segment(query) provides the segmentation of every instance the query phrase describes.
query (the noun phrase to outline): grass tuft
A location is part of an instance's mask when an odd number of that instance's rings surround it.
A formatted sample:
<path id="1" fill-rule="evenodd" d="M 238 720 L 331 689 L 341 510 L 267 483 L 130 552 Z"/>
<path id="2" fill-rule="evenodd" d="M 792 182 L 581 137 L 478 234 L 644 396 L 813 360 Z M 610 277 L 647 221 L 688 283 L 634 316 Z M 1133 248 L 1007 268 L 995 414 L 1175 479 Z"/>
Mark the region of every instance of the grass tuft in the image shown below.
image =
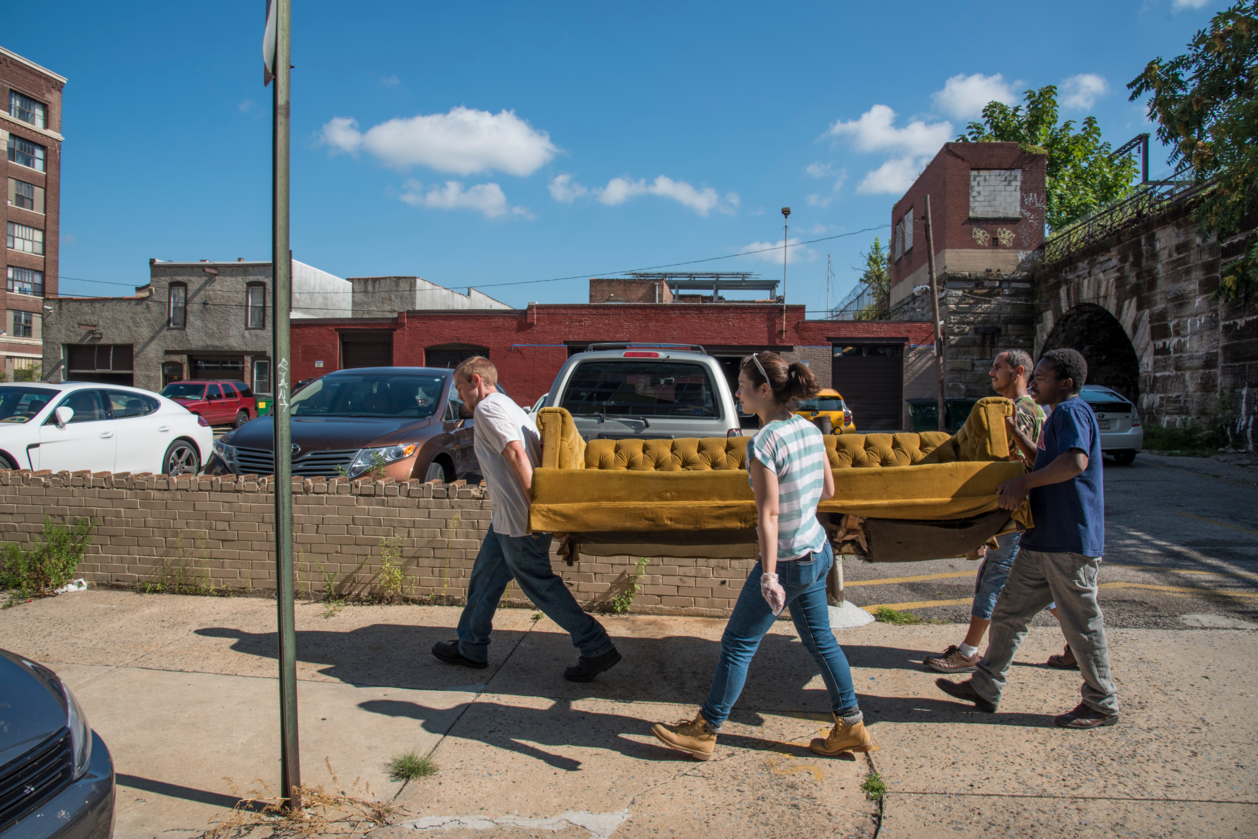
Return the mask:
<path id="1" fill-rule="evenodd" d="M 392 781 L 409 781 L 436 774 L 438 768 L 431 758 L 413 750 L 396 755 L 389 760 L 388 767 Z"/>
<path id="2" fill-rule="evenodd" d="M 861 785 L 861 789 L 868 797 L 871 801 L 881 801 L 887 790 L 886 784 L 877 771 L 871 771 Z"/>
<path id="3" fill-rule="evenodd" d="M 881 622 L 897 625 L 911 625 L 925 623 L 925 620 L 909 612 L 898 611 L 888 606 L 879 606 L 874 613 L 875 619 Z"/>

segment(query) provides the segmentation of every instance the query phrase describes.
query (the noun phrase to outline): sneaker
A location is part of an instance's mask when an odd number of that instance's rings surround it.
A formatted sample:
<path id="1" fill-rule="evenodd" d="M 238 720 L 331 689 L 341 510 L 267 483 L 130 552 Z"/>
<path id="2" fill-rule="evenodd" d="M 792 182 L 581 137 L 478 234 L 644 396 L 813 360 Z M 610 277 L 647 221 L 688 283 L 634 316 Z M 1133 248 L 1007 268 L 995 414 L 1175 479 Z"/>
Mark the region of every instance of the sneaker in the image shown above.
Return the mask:
<path id="1" fill-rule="evenodd" d="M 712 731 L 700 713 L 692 720 L 682 720 L 673 725 L 658 723 L 652 726 L 652 733 L 667 746 L 676 750 L 688 753 L 697 760 L 706 761 L 712 758 L 718 733 Z"/>
<path id="2" fill-rule="evenodd" d="M 923 663 L 926 668 L 940 673 L 949 674 L 969 673 L 975 671 L 977 663 L 980 657 L 977 649 L 973 656 L 967 657 L 961 652 L 958 646 L 954 645 L 948 647 L 940 657 L 925 658 Z"/>
<path id="3" fill-rule="evenodd" d="M 444 663 L 459 665 L 473 669 L 485 669 L 488 665 L 487 661 L 475 661 L 468 658 L 461 653 L 457 639 L 445 642 L 437 642 L 431 649 L 432 655 Z"/>
<path id="4" fill-rule="evenodd" d="M 1064 648 L 1062 655 L 1051 655 L 1046 662 L 1047 666 L 1057 669 L 1068 670 L 1078 670 L 1079 666 L 1068 643 Z"/>
<path id="5" fill-rule="evenodd" d="M 996 713 L 997 706 L 980 696 L 973 687 L 969 679 L 958 683 L 942 678 L 935 681 L 937 687 L 945 693 L 957 699 L 974 704 L 978 710 L 987 713 Z"/>
<path id="6" fill-rule="evenodd" d="M 833 757 L 845 752 L 875 752 L 880 750 L 880 746 L 874 744 L 872 737 L 861 720 L 849 725 L 836 715 L 836 724 L 826 738 L 814 738 L 810 744 L 810 751 L 821 756 Z"/>
<path id="7" fill-rule="evenodd" d="M 1119 715 L 1115 713 L 1105 713 L 1094 709 L 1081 702 L 1076 708 L 1066 714 L 1061 715 L 1055 718 L 1056 725 L 1063 728 L 1082 729 L 1089 729 L 1117 724 Z"/>
<path id="8" fill-rule="evenodd" d="M 576 682 L 589 682 L 621 661 L 622 657 L 614 647 L 610 651 L 596 657 L 590 657 L 580 656 L 577 665 L 565 669 L 564 678 L 569 681 Z"/>

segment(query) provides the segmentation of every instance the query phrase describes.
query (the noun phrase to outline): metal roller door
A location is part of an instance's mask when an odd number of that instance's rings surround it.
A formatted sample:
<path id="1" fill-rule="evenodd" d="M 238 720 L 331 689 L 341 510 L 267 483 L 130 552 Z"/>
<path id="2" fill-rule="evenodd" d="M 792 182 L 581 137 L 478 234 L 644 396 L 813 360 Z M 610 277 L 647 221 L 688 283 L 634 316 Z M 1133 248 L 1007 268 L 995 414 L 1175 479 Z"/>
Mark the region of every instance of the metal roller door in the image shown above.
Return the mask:
<path id="1" fill-rule="evenodd" d="M 382 333 L 374 331 L 367 335 L 348 333 L 341 333 L 341 369 L 349 369 L 371 367 L 393 367 L 393 343 L 391 331 Z"/>
<path id="2" fill-rule="evenodd" d="M 832 366 L 832 387 L 841 393 L 848 408 L 852 410 L 858 433 L 899 431 L 903 423 L 903 344 L 834 344 Z"/>

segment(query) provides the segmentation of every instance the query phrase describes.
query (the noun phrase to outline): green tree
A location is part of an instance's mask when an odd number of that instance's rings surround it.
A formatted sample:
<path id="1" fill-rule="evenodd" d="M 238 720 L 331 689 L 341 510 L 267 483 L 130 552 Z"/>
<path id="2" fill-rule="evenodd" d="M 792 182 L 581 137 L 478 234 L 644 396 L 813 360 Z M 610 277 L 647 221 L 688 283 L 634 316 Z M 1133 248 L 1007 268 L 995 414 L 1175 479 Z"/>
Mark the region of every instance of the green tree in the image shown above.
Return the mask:
<path id="1" fill-rule="evenodd" d="M 1101 130 L 1095 117 L 1086 117 L 1076 132 L 1073 120 L 1058 124 L 1057 88 L 1051 85 L 1024 92 L 1025 105 L 1010 106 L 996 101 L 989 102 L 982 111 L 982 122 L 971 122 L 957 142 L 1018 142 L 1027 150 L 1047 154 L 1047 222 L 1050 229 L 1057 230 L 1132 192 L 1137 163 L 1131 154 L 1114 160 L 1110 143 L 1101 141 Z"/>
<path id="2" fill-rule="evenodd" d="M 890 282 L 890 253 L 883 251 L 879 237 L 875 237 L 872 247 L 864 254 L 865 266 L 858 282 L 866 287 L 874 299 L 856 315 L 856 320 L 874 320 L 886 313 L 889 308 Z"/>
<path id="3" fill-rule="evenodd" d="M 1215 183 L 1201 198 L 1194 215 L 1201 233 L 1223 239 L 1253 227 L 1258 204 L 1258 2 L 1251 0 L 1235 5 L 1213 17 L 1208 28 L 1198 31 L 1188 45 L 1189 52 L 1167 61 L 1156 57 L 1129 85 L 1132 102 L 1148 94 L 1148 116 L 1159 124 L 1157 137 L 1172 149 L 1170 159 L 1173 164 L 1189 164 L 1197 184 Z M 1258 288 L 1258 235 L 1252 235 L 1245 254 L 1222 267 L 1218 295 L 1226 299 L 1246 299 Z"/>

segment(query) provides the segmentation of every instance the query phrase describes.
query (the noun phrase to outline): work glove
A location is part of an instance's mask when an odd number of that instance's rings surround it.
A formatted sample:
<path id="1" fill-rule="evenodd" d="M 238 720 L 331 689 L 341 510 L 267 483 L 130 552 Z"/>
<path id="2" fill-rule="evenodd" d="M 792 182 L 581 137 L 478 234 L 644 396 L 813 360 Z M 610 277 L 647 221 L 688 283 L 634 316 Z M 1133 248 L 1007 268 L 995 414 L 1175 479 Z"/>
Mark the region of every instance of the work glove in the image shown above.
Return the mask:
<path id="1" fill-rule="evenodd" d="M 761 580 L 761 592 L 775 617 L 780 615 L 786 606 L 786 598 L 784 588 L 780 585 L 778 574 L 774 573 L 763 573 Z"/>

